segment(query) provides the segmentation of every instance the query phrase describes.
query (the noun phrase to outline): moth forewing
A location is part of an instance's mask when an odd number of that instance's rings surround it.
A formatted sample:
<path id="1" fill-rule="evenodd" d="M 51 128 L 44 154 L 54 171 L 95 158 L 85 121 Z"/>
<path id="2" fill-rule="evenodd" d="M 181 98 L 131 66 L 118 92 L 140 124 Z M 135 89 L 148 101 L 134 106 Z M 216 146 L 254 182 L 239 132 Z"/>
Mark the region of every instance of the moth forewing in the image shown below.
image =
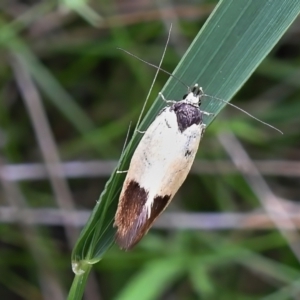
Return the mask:
<path id="1" fill-rule="evenodd" d="M 202 136 L 205 130 L 205 125 L 202 119 L 203 113 L 199 107 L 202 90 L 196 85 L 188 94 L 185 99 L 163 109 L 152 123 L 144 134 L 132 157 L 126 178 L 123 185 L 115 218 L 114 226 L 117 227 L 116 240 L 117 244 L 122 248 L 127 250 L 133 247 L 147 232 L 155 220 L 164 210 L 170 202 L 186 178 L 194 160 Z"/>

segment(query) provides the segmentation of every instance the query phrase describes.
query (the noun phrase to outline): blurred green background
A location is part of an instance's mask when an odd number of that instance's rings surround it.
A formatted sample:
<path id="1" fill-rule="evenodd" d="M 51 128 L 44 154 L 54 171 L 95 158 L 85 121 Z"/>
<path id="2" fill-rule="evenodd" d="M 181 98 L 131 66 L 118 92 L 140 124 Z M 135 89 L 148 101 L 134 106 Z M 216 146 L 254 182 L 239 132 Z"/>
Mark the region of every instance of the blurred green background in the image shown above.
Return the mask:
<path id="1" fill-rule="evenodd" d="M 186 2 L 182 1 L 60 1 L 1 0 L 0 5 L 0 164 L 0 299 L 65 299 L 73 278 L 70 255 L 79 233 L 120 156 L 130 121 L 135 125 L 154 76 L 155 70 L 115 49 L 121 47 L 154 64 L 159 63 L 170 25 L 173 24 L 171 39 L 163 65 L 164 69 L 172 71 L 216 5 L 215 1 Z M 115 245 L 93 269 L 86 288 L 85 299 L 300 299 L 300 249 L 298 229 L 300 225 L 299 187 L 300 165 L 299 157 L 300 123 L 299 117 L 300 57 L 299 18 L 288 31 L 235 98 L 232 103 L 282 130 L 284 136 L 228 106 L 207 130 L 191 173 L 167 210 L 143 240 L 131 252 L 122 252 Z M 165 74 L 160 74 L 155 84 L 150 101 L 154 100 L 168 78 Z"/>

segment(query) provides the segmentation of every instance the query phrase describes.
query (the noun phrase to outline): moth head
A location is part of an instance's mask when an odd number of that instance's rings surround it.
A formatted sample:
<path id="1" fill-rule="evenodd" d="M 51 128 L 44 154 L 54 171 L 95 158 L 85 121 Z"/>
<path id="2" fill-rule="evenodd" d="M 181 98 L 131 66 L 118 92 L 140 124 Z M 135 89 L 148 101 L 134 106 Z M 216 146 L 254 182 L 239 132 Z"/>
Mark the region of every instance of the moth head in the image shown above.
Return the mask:
<path id="1" fill-rule="evenodd" d="M 198 85 L 199 84 L 195 84 L 192 89 L 190 89 L 186 95 L 185 94 L 183 98 L 187 103 L 191 103 L 189 104 L 199 106 L 201 103 L 201 97 L 204 93 L 201 86 L 200 88 Z"/>

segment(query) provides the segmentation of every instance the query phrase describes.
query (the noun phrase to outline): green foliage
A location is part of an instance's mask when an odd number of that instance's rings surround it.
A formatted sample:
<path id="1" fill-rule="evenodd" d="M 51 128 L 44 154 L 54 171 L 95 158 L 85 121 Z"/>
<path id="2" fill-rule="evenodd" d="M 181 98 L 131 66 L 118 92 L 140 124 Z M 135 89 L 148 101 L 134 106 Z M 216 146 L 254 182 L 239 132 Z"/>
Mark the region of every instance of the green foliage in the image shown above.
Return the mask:
<path id="1" fill-rule="evenodd" d="M 281 1 L 271 3 L 242 1 L 222 1 L 217 7 L 199 33 L 173 73 L 184 82 L 192 83 L 199 82 L 206 93 L 227 100 L 231 99 L 253 72 L 258 65 L 274 46 L 298 14 L 300 6 L 293 3 L 286 2 L 284 6 Z M 103 255 L 113 242 L 114 231 L 112 226 L 117 203 L 124 176 L 114 172 L 107 184 L 97 204 L 74 249 L 72 256 L 72 262 L 79 265 L 79 269 L 74 269 L 75 273 L 80 272 L 80 266 L 81 262 L 92 264 L 100 260 Z M 184 89 L 175 78 L 170 77 L 162 91 L 167 99 L 176 99 L 176 95 L 184 95 Z M 127 169 L 131 156 L 141 136 L 135 133 L 132 140 L 127 148 L 119 166 L 120 170 Z M 147 128 L 164 104 L 157 98 L 156 101 L 148 112 L 139 129 Z M 204 102 L 202 108 L 217 115 L 226 104 L 215 99 Z M 208 117 L 206 121 L 207 126 L 212 121 L 212 117 Z"/>
<path id="2" fill-rule="evenodd" d="M 300 11 L 300 1 L 288 0 L 256 1 L 242 0 L 221 0 L 206 22 L 200 17 L 211 12 L 215 4 L 207 4 L 188 7 L 162 7 L 160 13 L 143 10 L 144 15 L 134 10 L 129 17 L 124 17 L 120 3 L 92 3 L 82 0 L 57 2 L 45 1 L 34 6 L 28 6 L 16 0 L 9 5 L 1 4 L 0 25 L 0 78 L 3 85 L 0 89 L 0 144 L 2 148 L 0 163 L 39 162 L 42 158 L 31 121 L 11 68 L 16 59 L 28 71 L 42 99 L 62 160 L 101 160 L 107 163 L 119 157 L 130 120 L 134 129 L 155 70 L 117 50 L 120 46 L 157 65 L 167 34 L 169 17 L 162 17 L 164 12 L 170 13 L 173 8 L 179 15 L 179 23 L 173 22 L 172 38 L 163 65 L 164 69 L 171 70 L 177 65 L 174 74 L 189 86 L 199 82 L 206 94 L 229 101 L 245 85 L 237 96 L 238 105 L 284 131 L 283 137 L 228 106 L 223 115 L 219 113 L 227 104 L 214 98 L 204 97 L 201 109 L 215 113 L 214 119 L 206 116 L 205 121 L 208 126 L 198 156 L 216 163 L 225 156 L 216 138 L 222 130 L 229 130 L 242 140 L 251 157 L 263 159 L 298 159 L 299 121 L 298 81 L 299 47 L 297 33 L 291 32 L 280 40 Z M 114 229 L 112 225 L 120 191 L 125 174 L 116 174 L 114 170 L 111 178 L 69 179 L 77 208 L 94 209 L 73 250 L 72 258 L 73 268 L 76 273 L 72 286 L 73 275 L 70 270 L 70 248 L 60 227 L 31 228 L 14 219 L 18 226 L 0 225 L 1 244 L 0 261 L 3 271 L 0 277 L 0 294 L 8 299 L 21 298 L 30 299 L 51 297 L 48 291 L 59 290 L 62 296 L 52 299 L 65 299 L 70 286 L 69 299 L 81 299 L 89 276 L 95 273 L 104 299 L 164 299 L 170 297 L 178 299 L 291 299 L 299 297 L 299 263 L 293 255 L 287 243 L 276 230 L 229 230 L 216 232 L 193 230 L 170 230 L 158 232 L 153 228 L 133 251 L 124 253 L 113 247 Z M 188 212 L 251 212 L 260 207 L 254 193 L 241 176 L 220 167 L 214 175 L 196 176 L 194 170 L 170 207 Z M 161 73 L 153 88 L 140 129 L 145 130 L 165 104 L 156 96 L 160 90 L 167 99 L 180 100 L 187 89 L 171 77 L 163 87 L 166 77 Z M 12 182 L 29 208 L 59 207 L 47 180 Z M 270 176 L 267 181 L 274 190 L 284 198 L 298 199 L 298 185 L 294 178 Z M 119 162 L 118 169 L 125 170 L 142 135 L 134 133 Z M 7 189 L 1 195 L 6 206 Z M 156 18 L 149 22 L 140 22 L 150 16 Z M 94 208 L 95 200 L 103 189 L 102 193 Z M 266 55 L 276 46 L 275 50 L 265 59 Z M 111 173 L 110 164 L 106 173 Z M 34 172 L 29 167 L 26 173 Z"/>

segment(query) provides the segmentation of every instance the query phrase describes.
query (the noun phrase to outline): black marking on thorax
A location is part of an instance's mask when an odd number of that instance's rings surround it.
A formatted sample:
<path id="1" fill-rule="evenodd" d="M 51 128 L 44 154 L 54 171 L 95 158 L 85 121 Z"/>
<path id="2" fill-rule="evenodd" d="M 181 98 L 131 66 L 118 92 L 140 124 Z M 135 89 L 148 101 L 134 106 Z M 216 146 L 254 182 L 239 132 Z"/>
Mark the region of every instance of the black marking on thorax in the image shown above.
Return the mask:
<path id="1" fill-rule="evenodd" d="M 180 131 L 182 132 L 194 124 L 198 125 L 198 124 L 202 123 L 202 113 L 199 107 L 186 103 L 179 101 L 181 102 L 175 103 L 177 104 L 172 105 L 171 109 L 175 112 L 177 119 L 178 126 Z"/>

